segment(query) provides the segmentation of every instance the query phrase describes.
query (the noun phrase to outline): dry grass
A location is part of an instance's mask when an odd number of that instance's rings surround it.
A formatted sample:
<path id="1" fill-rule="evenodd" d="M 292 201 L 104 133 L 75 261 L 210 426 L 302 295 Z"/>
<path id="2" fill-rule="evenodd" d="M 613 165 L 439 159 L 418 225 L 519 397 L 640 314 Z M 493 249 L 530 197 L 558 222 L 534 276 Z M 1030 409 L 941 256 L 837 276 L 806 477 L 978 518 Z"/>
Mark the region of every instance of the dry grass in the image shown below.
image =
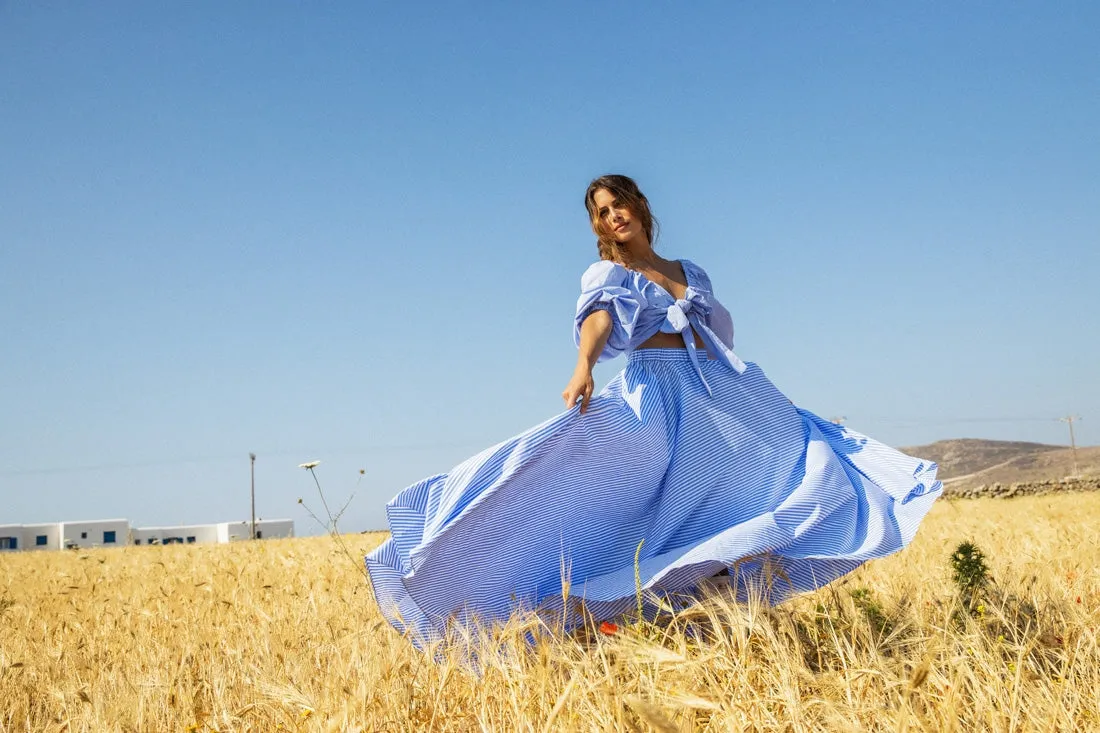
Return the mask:
<path id="1" fill-rule="evenodd" d="M 716 598 L 659 625 L 623 625 L 618 635 L 550 641 L 530 650 L 519 641 L 525 622 L 518 620 L 495 637 L 497 653 L 484 658 L 480 676 L 451 661 L 434 664 L 383 623 L 360 571 L 328 537 L 218 546 L 168 546 L 56 553 L 15 553 L 0 557 L 0 731 L 349 730 L 660 730 L 960 730 L 1100 730 L 1100 538 L 1100 495 L 1088 494 L 937 503 L 912 548 L 866 566 L 842 581 L 773 609 L 733 605 Z M 983 548 L 997 584 L 994 592 L 952 619 L 956 596 L 947 560 L 956 543 L 972 538 Z M 378 534 L 344 538 L 359 556 L 382 539 Z"/>

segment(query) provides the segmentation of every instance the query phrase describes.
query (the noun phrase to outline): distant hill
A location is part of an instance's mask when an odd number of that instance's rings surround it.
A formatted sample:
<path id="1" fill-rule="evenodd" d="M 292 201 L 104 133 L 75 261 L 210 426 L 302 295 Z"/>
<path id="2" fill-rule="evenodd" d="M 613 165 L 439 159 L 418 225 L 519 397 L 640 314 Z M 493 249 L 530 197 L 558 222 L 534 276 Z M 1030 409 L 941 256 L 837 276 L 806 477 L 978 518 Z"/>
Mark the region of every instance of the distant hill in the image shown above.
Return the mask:
<path id="1" fill-rule="evenodd" d="M 1073 473 L 1073 461 L 1071 449 L 1067 447 L 1035 443 L 976 439 L 955 439 L 936 442 L 928 445 L 902 448 L 908 454 L 935 461 L 940 467 L 938 477 L 953 488 L 966 488 L 995 483 L 1029 482 L 1060 479 Z M 1077 448 L 1078 473 L 1084 476 L 1100 476 L 1100 446 Z"/>

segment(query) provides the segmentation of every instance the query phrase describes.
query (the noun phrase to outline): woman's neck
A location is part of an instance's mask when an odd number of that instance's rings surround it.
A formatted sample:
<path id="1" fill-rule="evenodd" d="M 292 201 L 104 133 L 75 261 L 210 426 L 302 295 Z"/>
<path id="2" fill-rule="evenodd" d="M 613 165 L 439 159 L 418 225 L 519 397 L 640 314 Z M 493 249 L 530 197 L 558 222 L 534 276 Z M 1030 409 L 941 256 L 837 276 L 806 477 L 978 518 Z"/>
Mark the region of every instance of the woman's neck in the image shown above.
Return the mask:
<path id="1" fill-rule="evenodd" d="M 623 248 L 626 252 L 628 262 L 632 268 L 645 267 L 653 268 L 661 259 L 653 249 L 648 240 L 642 239 L 623 243 Z"/>

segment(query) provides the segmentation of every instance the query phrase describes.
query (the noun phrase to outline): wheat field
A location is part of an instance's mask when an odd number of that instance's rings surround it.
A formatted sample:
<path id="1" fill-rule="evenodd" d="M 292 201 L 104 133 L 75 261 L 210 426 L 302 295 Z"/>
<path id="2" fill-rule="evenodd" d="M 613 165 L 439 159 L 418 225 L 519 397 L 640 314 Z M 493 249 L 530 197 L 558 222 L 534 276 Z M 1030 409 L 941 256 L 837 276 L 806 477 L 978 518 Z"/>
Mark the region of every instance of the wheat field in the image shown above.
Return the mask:
<path id="1" fill-rule="evenodd" d="M 381 620 L 361 570 L 360 557 L 383 539 L 382 533 L 204 546 L 172 546 L 9 554 L 0 557 L 0 731 L 552 731 L 556 730 L 763 731 L 929 730 L 933 731 L 1100 730 L 1100 494 L 937 502 L 910 549 L 863 567 L 832 585 L 770 609 L 713 596 L 674 616 L 645 623 L 620 618 L 616 633 L 545 634 L 534 648 L 522 640 L 537 621 L 520 617 L 480 641 L 480 664 L 474 671 L 455 647 L 437 650 L 438 661 L 416 650 Z M 952 580 L 950 555 L 962 540 L 974 540 L 984 553 L 994 583 L 967 603 Z"/>

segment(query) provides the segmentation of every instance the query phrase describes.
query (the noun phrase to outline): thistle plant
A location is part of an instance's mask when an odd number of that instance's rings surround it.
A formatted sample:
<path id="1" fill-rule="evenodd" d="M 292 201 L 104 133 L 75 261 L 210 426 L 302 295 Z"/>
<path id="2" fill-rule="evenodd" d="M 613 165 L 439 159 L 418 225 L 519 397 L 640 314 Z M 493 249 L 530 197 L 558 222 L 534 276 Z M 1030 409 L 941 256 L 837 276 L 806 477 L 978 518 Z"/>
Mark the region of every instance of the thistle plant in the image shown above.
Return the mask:
<path id="1" fill-rule="evenodd" d="M 952 578 L 959 590 L 959 598 L 964 604 L 966 613 L 972 613 L 977 608 L 981 608 L 980 603 L 991 582 L 989 571 L 984 554 L 974 543 L 967 541 L 958 545 L 951 556 Z M 961 611 L 955 613 L 957 623 L 962 621 Z"/>
<path id="2" fill-rule="evenodd" d="M 951 563 L 953 570 L 952 579 L 963 594 L 972 595 L 987 586 L 990 581 L 988 570 L 984 554 L 974 543 L 968 541 L 960 544 L 953 553 L 951 557 Z"/>

